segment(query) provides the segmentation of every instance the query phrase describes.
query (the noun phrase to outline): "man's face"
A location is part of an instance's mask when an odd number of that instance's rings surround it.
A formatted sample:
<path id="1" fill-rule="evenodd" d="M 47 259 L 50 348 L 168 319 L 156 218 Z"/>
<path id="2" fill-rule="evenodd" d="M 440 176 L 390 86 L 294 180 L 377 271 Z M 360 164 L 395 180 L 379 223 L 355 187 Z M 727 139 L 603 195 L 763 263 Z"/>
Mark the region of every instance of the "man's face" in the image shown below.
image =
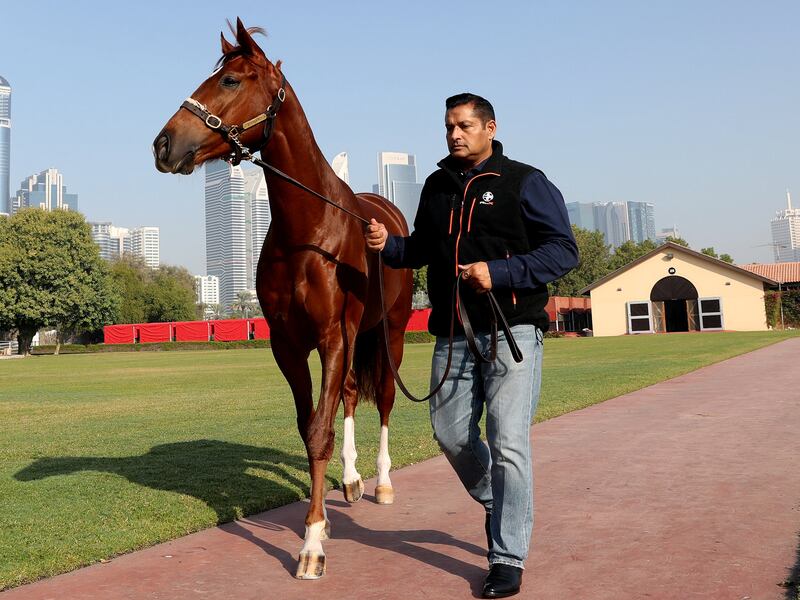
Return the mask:
<path id="1" fill-rule="evenodd" d="M 487 158 L 492 154 L 491 145 L 496 129 L 496 124 L 494 120 L 489 120 L 484 124 L 478 115 L 474 113 L 472 103 L 454 107 L 446 112 L 446 139 L 449 151 L 451 156 L 466 166 L 474 166 Z"/>

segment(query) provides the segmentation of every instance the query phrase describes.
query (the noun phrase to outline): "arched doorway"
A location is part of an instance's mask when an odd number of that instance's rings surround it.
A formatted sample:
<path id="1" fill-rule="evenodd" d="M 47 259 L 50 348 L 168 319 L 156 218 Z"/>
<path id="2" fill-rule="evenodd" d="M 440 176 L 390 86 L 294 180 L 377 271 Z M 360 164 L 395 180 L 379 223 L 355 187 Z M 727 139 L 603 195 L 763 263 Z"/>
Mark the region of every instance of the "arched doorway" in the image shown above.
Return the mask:
<path id="1" fill-rule="evenodd" d="M 654 328 L 656 332 L 681 332 L 698 330 L 698 293 L 694 285 L 688 280 L 679 276 L 668 276 L 659 280 L 652 288 L 650 298 L 653 308 L 653 314 Z"/>

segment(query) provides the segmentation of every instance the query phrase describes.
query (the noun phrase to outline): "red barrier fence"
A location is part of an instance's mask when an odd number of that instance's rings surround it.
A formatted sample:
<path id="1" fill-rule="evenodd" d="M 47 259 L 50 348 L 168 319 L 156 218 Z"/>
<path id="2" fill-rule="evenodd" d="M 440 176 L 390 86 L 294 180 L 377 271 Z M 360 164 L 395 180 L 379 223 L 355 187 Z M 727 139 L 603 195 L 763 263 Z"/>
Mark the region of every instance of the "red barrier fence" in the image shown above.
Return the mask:
<path id="1" fill-rule="evenodd" d="M 175 341 L 209 341 L 211 338 L 211 323 L 208 321 L 195 321 L 191 322 L 176 322 L 174 325 Z"/>
<path id="2" fill-rule="evenodd" d="M 111 325 L 104 327 L 104 344 L 123 344 L 180 341 L 238 341 L 252 339 L 269 339 L 270 335 L 268 324 L 264 318 L 244 319 L 163 323 L 154 323 Z M 426 331 L 430 309 L 412 311 L 406 331 Z"/>

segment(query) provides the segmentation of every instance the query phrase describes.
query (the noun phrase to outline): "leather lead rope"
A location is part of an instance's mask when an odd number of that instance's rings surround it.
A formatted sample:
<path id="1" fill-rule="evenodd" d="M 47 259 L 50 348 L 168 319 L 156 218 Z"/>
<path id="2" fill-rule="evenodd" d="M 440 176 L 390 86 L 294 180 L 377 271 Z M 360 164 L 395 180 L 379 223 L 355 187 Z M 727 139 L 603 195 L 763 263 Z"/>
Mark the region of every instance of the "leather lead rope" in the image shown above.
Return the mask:
<path id="1" fill-rule="evenodd" d="M 448 343 L 448 357 L 442 378 L 429 394 L 421 398 L 415 397 L 406 387 L 400 376 L 389 347 L 389 335 L 384 296 L 382 253 L 378 253 L 378 273 L 381 305 L 382 323 L 388 362 L 396 383 L 406 397 L 413 402 L 423 402 L 432 398 L 442 387 L 447 379 L 452 363 L 452 358 L 456 316 L 461 320 L 468 346 L 476 361 L 480 363 L 491 363 L 496 360 L 498 341 L 498 318 L 502 330 L 505 335 L 515 362 L 519 363 L 523 361 L 523 356 L 515 340 L 508 324 L 496 299 L 490 290 L 486 293 L 492 312 L 490 323 L 491 332 L 489 353 L 488 357 L 483 355 L 477 346 L 473 329 L 466 310 L 462 310 L 462 304 L 460 294 L 460 285 L 463 280 L 460 276 L 454 281 L 452 299 L 452 307 Z"/>

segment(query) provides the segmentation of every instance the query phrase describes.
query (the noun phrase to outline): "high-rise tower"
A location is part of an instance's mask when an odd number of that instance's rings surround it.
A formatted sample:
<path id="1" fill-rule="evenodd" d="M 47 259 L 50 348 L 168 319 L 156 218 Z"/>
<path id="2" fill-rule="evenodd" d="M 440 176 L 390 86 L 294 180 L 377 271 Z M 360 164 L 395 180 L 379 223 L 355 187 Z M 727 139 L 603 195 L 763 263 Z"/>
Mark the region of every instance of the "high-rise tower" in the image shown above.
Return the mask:
<path id="1" fill-rule="evenodd" d="M 410 228 L 416 215 L 423 184 L 417 182 L 415 160 L 415 155 L 396 152 L 379 152 L 378 157 L 378 180 L 377 193 L 385 197 L 399 208 L 403 214 Z"/>
<path id="2" fill-rule="evenodd" d="M 11 210 L 10 185 L 10 159 L 11 111 L 11 88 L 9 82 L 0 75 L 0 213 L 5 213 L 10 214 Z"/>
<path id="3" fill-rule="evenodd" d="M 349 185 L 349 165 L 348 154 L 345 152 L 341 152 L 335 156 L 331 164 L 332 168 L 337 176 Z"/>
<path id="4" fill-rule="evenodd" d="M 638 243 L 648 240 L 655 242 L 656 238 L 655 215 L 654 203 L 629 201 L 625 204 L 627 204 L 629 231 L 631 240 Z"/>
<path id="5" fill-rule="evenodd" d="M 207 162 L 205 169 L 205 218 L 206 240 L 206 274 L 219 277 L 219 302 L 226 311 L 235 299 L 238 291 L 247 289 L 248 278 L 247 239 L 245 217 L 245 178 L 241 166 L 233 166 L 221 160 Z"/>
<path id="6" fill-rule="evenodd" d="M 271 214 L 268 191 L 264 172 L 261 168 L 253 171 L 245 171 L 245 197 L 246 233 L 248 242 L 246 250 L 248 262 L 248 276 L 247 289 L 255 289 L 255 280 L 258 261 L 262 247 L 271 223 Z"/>
<path id="7" fill-rule="evenodd" d="M 787 190 L 787 209 L 776 212 L 776 216 L 771 222 L 771 229 L 775 262 L 789 262 L 800 261 L 800 209 L 793 208 L 789 190 Z"/>

